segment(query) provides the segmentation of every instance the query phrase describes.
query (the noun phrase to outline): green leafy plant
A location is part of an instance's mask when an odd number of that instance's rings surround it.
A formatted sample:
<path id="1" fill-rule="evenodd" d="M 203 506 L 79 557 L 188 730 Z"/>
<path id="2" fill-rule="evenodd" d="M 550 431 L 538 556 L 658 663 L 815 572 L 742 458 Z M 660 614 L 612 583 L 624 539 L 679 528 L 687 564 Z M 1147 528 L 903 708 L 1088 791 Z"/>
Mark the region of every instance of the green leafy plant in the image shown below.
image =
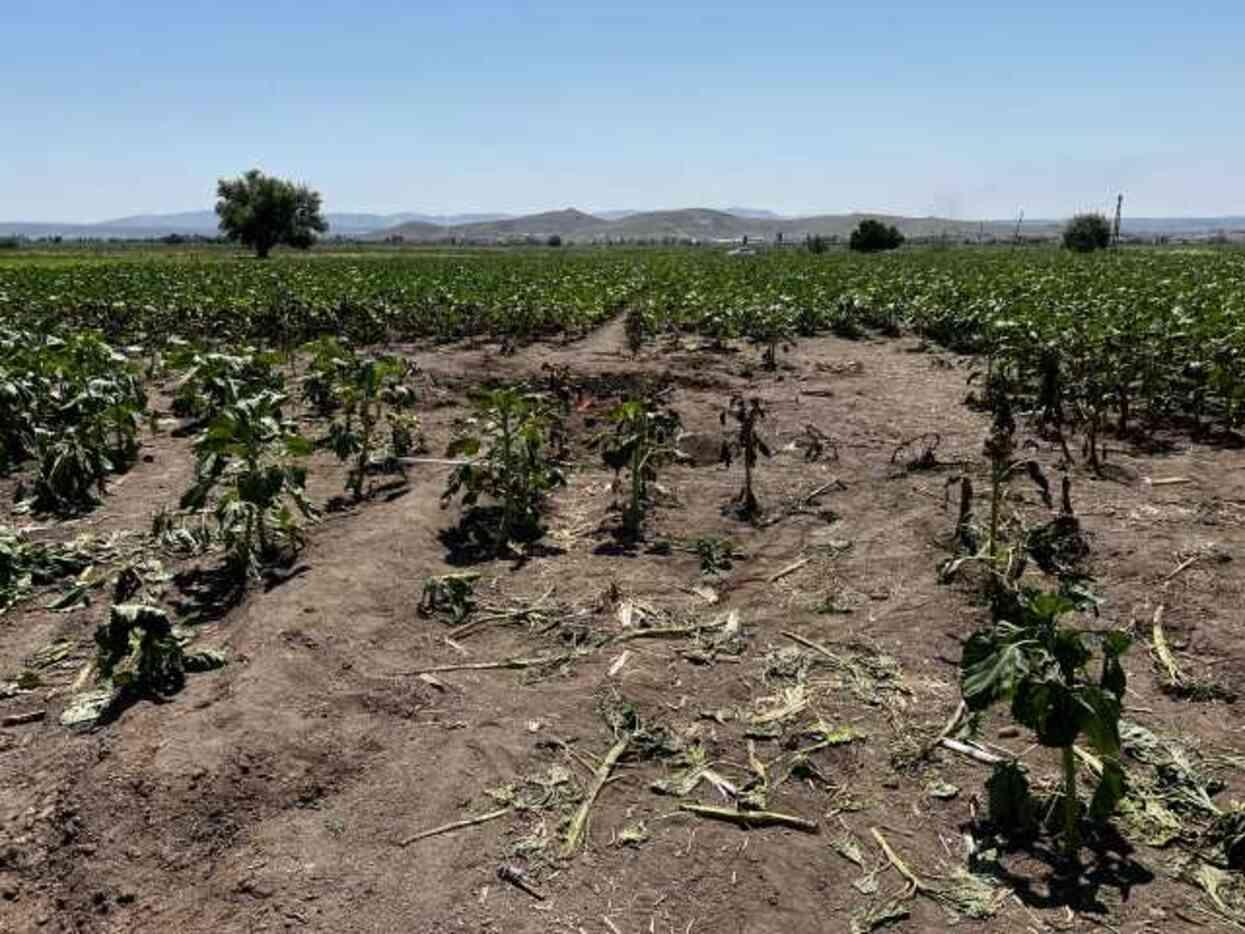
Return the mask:
<path id="1" fill-rule="evenodd" d="M 748 316 L 746 325 L 748 336 L 764 348 L 762 356 L 762 368 L 772 371 L 777 369 L 777 352 L 780 347 L 788 351 L 794 347 L 797 334 L 797 315 L 785 301 L 780 301 L 755 310 Z"/>
<path id="2" fill-rule="evenodd" d="M 704 536 L 694 540 L 690 543 L 691 551 L 696 554 L 700 561 L 700 569 L 702 574 L 711 575 L 719 574 L 732 568 L 736 550 L 736 546 L 731 540 L 710 536 Z"/>
<path id="3" fill-rule="evenodd" d="M 197 444 L 196 482 L 181 498 L 181 509 L 203 509 L 215 488 L 224 488 L 214 507 L 219 536 L 229 556 L 230 569 L 241 581 L 256 579 L 265 565 L 301 549 L 305 536 L 295 514 L 314 519 L 316 512 L 304 494 L 306 471 L 291 460 L 309 455 L 313 448 L 280 414 L 286 396 L 273 392 L 264 392 L 228 406 L 215 418 Z"/>
<path id="4" fill-rule="evenodd" d="M 1073 861 L 1079 849 L 1080 804 L 1077 796 L 1075 743 L 1082 735 L 1102 760 L 1103 770 L 1089 810 L 1095 821 L 1107 818 L 1125 793 L 1125 776 L 1120 756 L 1119 718 L 1127 679 L 1120 660 L 1131 640 L 1120 631 L 1092 634 L 1060 623 L 1060 617 L 1078 607 L 1066 596 L 1027 589 L 1018 603 L 1019 617 L 1015 622 L 1003 620 L 973 635 L 964 646 L 961 662 L 961 689 L 969 711 L 983 711 L 996 703 L 1007 702 L 1014 720 L 1034 731 L 1040 745 L 1061 750 L 1064 780 L 1063 841 L 1066 856 Z M 1101 660 L 1097 677 L 1089 673 L 1093 642 L 1099 643 Z"/>
<path id="5" fill-rule="evenodd" d="M 336 336 L 324 335 L 318 339 L 305 345 L 303 349 L 308 355 L 308 363 L 300 381 L 302 400 L 321 417 L 331 416 L 338 408 L 341 402 L 336 391 L 339 382 L 348 364 L 350 352 Z"/>
<path id="6" fill-rule="evenodd" d="M 184 646 L 186 637 L 174 628 L 166 611 L 155 605 L 139 602 L 113 603 L 106 622 L 99 625 L 95 631 L 96 653 L 94 666 L 97 687 L 74 697 L 61 715 L 61 724 L 81 728 L 89 727 L 105 716 L 117 714 L 132 703 L 146 699 L 159 701 L 178 692 L 184 686 L 186 673 L 210 671 L 226 664 L 227 660 L 222 651 L 209 649 L 189 650 Z"/>
<path id="7" fill-rule="evenodd" d="M 283 357 L 274 351 L 260 351 L 250 347 L 240 347 L 230 352 L 210 351 L 186 345 L 178 345 L 167 355 L 167 366 L 179 374 L 175 386 L 172 407 L 175 416 L 208 422 L 228 406 L 264 391 L 284 392 L 285 378 L 277 368 Z"/>
<path id="8" fill-rule="evenodd" d="M 468 458 L 451 472 L 442 499 L 444 506 L 459 495 L 466 510 L 464 525 L 483 534 L 485 544 L 498 552 L 510 549 L 514 540 L 532 540 L 541 536 L 540 511 L 550 492 L 566 483 L 562 469 L 548 454 L 547 444 L 554 415 L 541 397 L 523 394 L 515 389 L 503 388 L 489 392 L 478 400 L 471 433 L 452 442 L 446 456 Z M 492 511 L 480 508 L 480 497 L 488 497 L 496 503 Z"/>
<path id="9" fill-rule="evenodd" d="M 35 506 L 56 511 L 72 511 L 92 504 L 105 492 L 108 475 L 124 468 L 135 459 L 139 447 L 138 432 L 146 406 L 146 395 L 137 367 L 93 331 L 81 331 L 65 337 L 21 331 L 0 331 L 0 470 L 12 470 L 33 457 L 37 468 L 33 481 Z"/>
<path id="10" fill-rule="evenodd" d="M 771 452 L 766 442 L 759 432 L 758 425 L 766 416 L 764 405 L 758 397 L 745 401 L 743 397 L 735 396 L 730 400 L 727 410 L 720 414 L 720 423 L 725 426 L 728 413 L 738 425 L 736 444 L 723 444 L 722 460 L 729 467 L 732 462 L 735 449 L 742 455 L 745 470 L 743 487 L 734 500 L 734 504 L 741 518 L 751 520 L 759 514 L 760 506 L 753 489 L 753 473 L 758 461 L 758 455 L 771 456 Z"/>
<path id="11" fill-rule="evenodd" d="M 346 488 L 358 499 L 363 497 L 365 479 L 372 470 L 398 470 L 397 458 L 406 454 L 393 454 L 378 461 L 373 458 L 380 446 L 380 428 L 386 414 L 386 406 L 401 408 L 409 406 L 415 395 L 401 380 L 405 373 L 404 363 L 395 357 L 371 357 L 343 351 L 333 362 L 330 390 L 338 416 L 331 425 L 325 443 L 341 461 L 354 460 L 347 474 Z M 395 447 L 408 449 L 415 442 L 409 423 L 390 421 L 391 437 Z"/>
<path id="12" fill-rule="evenodd" d="M 655 484 L 660 466 L 673 460 L 676 436 L 681 424 L 678 413 L 666 406 L 655 395 L 644 399 L 631 399 L 619 404 L 607 415 L 612 427 L 594 440 L 601 450 L 604 463 L 615 472 L 616 479 L 625 468 L 629 474 L 629 495 L 623 510 L 623 532 L 632 539 L 640 537 L 645 514 L 650 504 L 649 485 Z"/>

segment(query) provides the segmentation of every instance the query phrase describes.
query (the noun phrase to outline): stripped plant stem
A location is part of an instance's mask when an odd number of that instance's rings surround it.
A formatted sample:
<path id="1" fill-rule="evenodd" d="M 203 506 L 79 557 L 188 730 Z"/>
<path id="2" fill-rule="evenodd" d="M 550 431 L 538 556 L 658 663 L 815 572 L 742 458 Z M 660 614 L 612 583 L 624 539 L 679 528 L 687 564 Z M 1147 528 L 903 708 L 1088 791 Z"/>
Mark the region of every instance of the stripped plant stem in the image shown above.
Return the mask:
<path id="1" fill-rule="evenodd" d="M 585 651 L 579 650 L 551 656 L 532 658 L 517 658 L 485 662 L 460 663 L 422 668 L 400 672 L 399 675 L 414 675 L 435 674 L 459 671 L 473 670 L 521 669 L 562 663 L 589 654 Z"/>
<path id="2" fill-rule="evenodd" d="M 747 828 L 773 826 L 783 826 L 815 834 L 818 830 L 817 822 L 801 817 L 778 812 L 762 810 L 739 810 L 688 803 L 682 803 L 680 809 L 702 817 L 730 822 Z"/>
<path id="3" fill-rule="evenodd" d="M 511 813 L 513 808 L 507 807 L 478 816 L 449 823 L 417 833 L 399 842 L 397 846 L 404 847 L 427 838 L 478 825 L 497 819 Z"/>
<path id="4" fill-rule="evenodd" d="M 611 748 L 595 772 L 593 782 L 579 808 L 572 819 L 560 852 L 561 858 L 570 858 L 578 848 L 582 840 L 591 808 L 609 778 L 613 769 L 630 744 L 632 737 L 631 733 L 625 733 Z"/>

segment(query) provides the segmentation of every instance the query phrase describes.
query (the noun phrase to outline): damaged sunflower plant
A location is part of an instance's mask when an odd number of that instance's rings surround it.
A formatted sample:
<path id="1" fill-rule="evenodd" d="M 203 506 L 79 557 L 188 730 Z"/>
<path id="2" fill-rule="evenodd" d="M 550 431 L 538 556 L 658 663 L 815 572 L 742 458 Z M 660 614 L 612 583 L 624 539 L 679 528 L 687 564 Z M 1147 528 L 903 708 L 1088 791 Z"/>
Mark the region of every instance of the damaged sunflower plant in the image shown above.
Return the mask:
<path id="1" fill-rule="evenodd" d="M 1089 808 L 1089 817 L 1097 822 L 1109 817 L 1125 793 L 1119 724 L 1126 679 L 1120 659 L 1132 642 L 1123 632 L 1094 633 L 1063 624 L 1060 618 L 1079 607 L 1070 598 L 1056 593 L 1028 590 L 1021 592 L 1014 620 L 1002 620 L 974 634 L 965 645 L 961 662 L 961 688 L 968 710 L 977 714 L 998 703 L 1007 703 L 1014 721 L 1032 730 L 1041 746 L 1060 750 L 1063 775 L 1062 815 L 1064 856 L 1073 865 L 1079 852 L 1081 807 L 1077 794 L 1077 741 L 1083 739 L 1102 760 L 1102 772 Z M 1097 647 L 1099 664 L 1091 669 Z"/>

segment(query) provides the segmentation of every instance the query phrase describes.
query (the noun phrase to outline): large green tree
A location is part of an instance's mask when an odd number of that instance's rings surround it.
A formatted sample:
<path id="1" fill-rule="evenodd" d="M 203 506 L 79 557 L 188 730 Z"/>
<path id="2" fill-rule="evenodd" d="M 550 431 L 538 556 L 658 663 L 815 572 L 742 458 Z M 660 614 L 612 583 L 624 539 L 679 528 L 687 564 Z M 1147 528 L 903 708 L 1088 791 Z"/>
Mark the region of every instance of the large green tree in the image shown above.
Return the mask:
<path id="1" fill-rule="evenodd" d="M 898 248 L 905 239 L 896 226 L 889 226 L 876 219 L 866 218 L 860 222 L 858 226 L 850 235 L 849 248 L 854 251 L 863 252 L 879 252 Z"/>
<path id="2" fill-rule="evenodd" d="M 1098 249 L 1105 249 L 1110 245 L 1112 237 L 1112 228 L 1106 217 L 1096 213 L 1076 214 L 1066 225 L 1063 235 L 1063 243 L 1066 248 L 1079 252 L 1091 252 Z"/>
<path id="3" fill-rule="evenodd" d="M 328 225 L 321 215 L 321 195 L 307 186 L 268 176 L 256 168 L 238 178 L 218 180 L 215 211 L 219 218 L 219 228 L 228 237 L 254 249 L 260 259 L 266 258 L 274 246 L 281 244 L 305 250 L 314 244 L 317 233 L 328 231 Z"/>

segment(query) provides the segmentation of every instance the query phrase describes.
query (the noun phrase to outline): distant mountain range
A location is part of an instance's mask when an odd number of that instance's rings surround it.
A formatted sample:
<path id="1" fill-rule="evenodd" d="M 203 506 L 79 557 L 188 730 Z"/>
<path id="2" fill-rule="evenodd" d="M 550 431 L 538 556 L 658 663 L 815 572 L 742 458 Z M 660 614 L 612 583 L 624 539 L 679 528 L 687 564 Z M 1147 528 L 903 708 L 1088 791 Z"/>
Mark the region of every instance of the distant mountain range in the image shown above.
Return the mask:
<path id="1" fill-rule="evenodd" d="M 863 213 L 785 217 L 769 211 L 734 209 L 727 211 L 700 208 L 638 212 L 604 212 L 592 214 L 570 209 L 496 221 L 460 224 L 450 228 L 413 221 L 365 235 L 366 240 L 399 237 L 406 241 L 439 241 L 451 236 L 468 241 L 501 241 L 528 238 L 546 239 L 554 234 L 569 242 L 595 242 L 614 240 L 692 239 L 702 241 L 736 241 L 745 237 L 773 241 L 780 235 L 789 242 L 812 235 L 846 238 L 864 218 L 875 218 L 898 227 L 908 238 L 925 239 L 945 236 L 958 239 L 978 237 L 1011 238 L 1017 228 L 1014 220 L 969 221 L 934 217 L 916 217 Z M 1207 237 L 1223 231 L 1245 236 L 1245 217 L 1215 218 L 1136 218 L 1123 221 L 1122 234 L 1137 236 Z M 1026 220 L 1021 228 L 1024 236 L 1053 237 L 1062 229 L 1062 220 Z"/>
<path id="2" fill-rule="evenodd" d="M 586 213 L 573 208 L 521 216 L 488 212 L 445 215 L 404 212 L 389 214 L 328 212 L 329 236 L 378 240 L 397 236 L 409 241 L 437 241 L 449 238 L 489 242 L 558 236 L 569 242 L 660 239 L 737 240 L 747 236 L 757 239 L 802 239 L 808 235 L 846 237 L 862 219 L 870 216 L 895 225 L 908 237 L 1012 237 L 1016 226 L 1013 220 L 972 221 L 932 217 L 913 217 L 863 213 L 784 216 L 768 210 L 737 207 L 721 210 L 698 208 L 654 211 L 610 210 Z M 186 236 L 217 236 L 217 218 L 212 210 L 174 213 L 137 215 L 84 224 L 0 221 L 0 236 L 51 237 L 102 239 L 153 239 L 176 234 Z M 1245 216 L 1196 218 L 1123 218 L 1122 233 L 1135 236 L 1209 237 L 1223 231 L 1238 237 L 1245 235 Z M 1025 220 L 1021 231 L 1028 236 L 1052 236 L 1058 233 L 1062 220 Z"/>
<path id="3" fill-rule="evenodd" d="M 36 222 L 0 222 L 0 236 L 44 237 L 57 235 L 69 238 L 134 239 L 157 238 L 173 234 L 212 237 L 218 235 L 217 217 L 213 210 L 137 215 L 84 224 Z M 412 222 L 443 226 L 473 223 L 485 223 L 513 217 L 503 213 L 473 213 L 454 215 L 433 215 L 410 212 L 387 214 L 329 212 L 324 216 L 330 227 L 330 235 L 354 237 Z"/>

